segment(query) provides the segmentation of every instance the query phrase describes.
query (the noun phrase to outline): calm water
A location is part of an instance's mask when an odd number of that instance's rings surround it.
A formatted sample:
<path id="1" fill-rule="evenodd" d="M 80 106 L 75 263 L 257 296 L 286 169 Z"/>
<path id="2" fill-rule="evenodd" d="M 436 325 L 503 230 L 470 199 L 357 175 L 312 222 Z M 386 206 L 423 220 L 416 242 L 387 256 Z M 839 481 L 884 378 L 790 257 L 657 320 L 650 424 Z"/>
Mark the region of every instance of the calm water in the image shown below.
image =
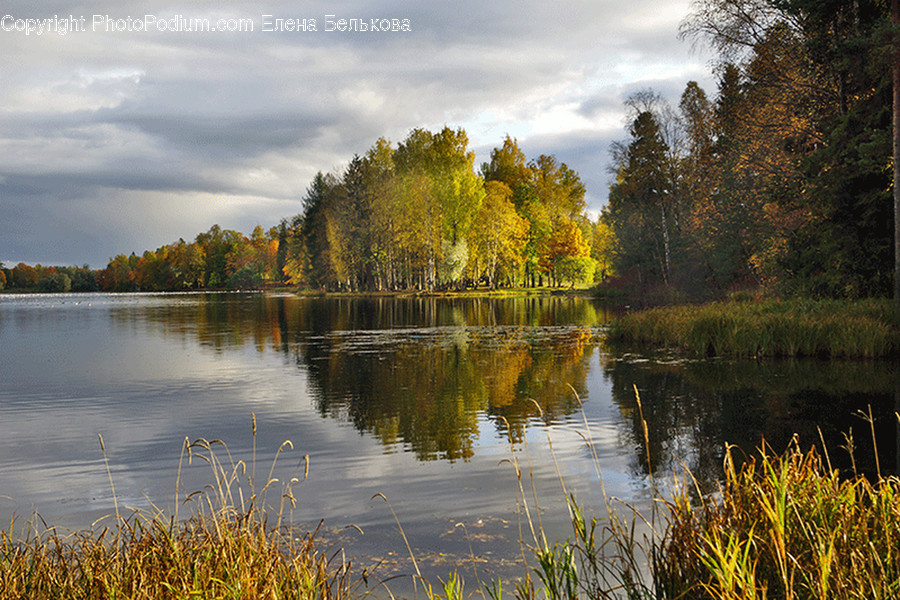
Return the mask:
<path id="1" fill-rule="evenodd" d="M 273 474 L 282 481 L 304 474 L 304 454 L 310 457 L 309 478 L 295 486 L 294 520 L 314 527 L 324 518 L 322 542 L 344 545 L 362 567 L 386 558 L 379 574 L 412 573 L 403 543 L 383 494 L 396 512 L 425 574 L 434 581 L 459 564 L 470 584 L 478 576 L 521 574 L 521 516 L 513 458 L 522 466 L 533 517 L 533 483 L 544 528 L 559 540 L 569 536 L 559 475 L 580 500 L 603 515 L 603 491 L 640 507 L 649 505 L 648 465 L 633 390 L 639 387 L 650 438 L 649 456 L 657 481 L 683 461 L 705 483 L 717 479 L 726 441 L 752 452 L 762 440 L 780 451 L 796 432 L 805 446 L 825 438 L 834 462 L 849 468 L 845 434 L 853 427 L 857 468 L 874 469 L 871 433 L 856 413 L 873 407 L 883 471 L 897 471 L 898 364 L 885 362 L 675 360 L 671 357 L 614 353 L 603 345 L 606 310 L 586 300 L 559 297 L 504 299 L 313 299 L 255 294 L 177 295 L 0 295 L 0 518 L 39 516 L 67 527 L 84 527 L 115 508 L 98 436 L 102 433 L 119 504 L 141 509 L 173 507 L 180 450 L 185 437 L 224 440 L 235 461 L 243 459 L 263 482 L 283 441 L 294 444 L 279 455 Z M 182 475 L 180 498 L 211 483 L 207 463 L 195 458 Z M 257 418 L 256 466 L 253 459 L 252 413 Z"/>

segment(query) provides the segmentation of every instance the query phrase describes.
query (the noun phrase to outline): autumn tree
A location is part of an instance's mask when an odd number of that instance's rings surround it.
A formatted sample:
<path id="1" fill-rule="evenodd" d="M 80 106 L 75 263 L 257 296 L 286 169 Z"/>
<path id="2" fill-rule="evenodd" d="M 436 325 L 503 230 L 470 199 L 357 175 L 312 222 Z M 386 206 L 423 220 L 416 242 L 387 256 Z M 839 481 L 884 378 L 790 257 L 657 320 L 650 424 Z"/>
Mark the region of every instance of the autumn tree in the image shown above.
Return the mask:
<path id="1" fill-rule="evenodd" d="M 36 286 L 38 279 L 36 268 L 21 262 L 12 268 L 12 283 L 11 287 L 25 289 L 32 288 Z"/>
<path id="2" fill-rule="evenodd" d="M 332 250 L 328 232 L 329 224 L 329 207 L 339 181 L 332 175 L 325 175 L 320 171 L 314 178 L 303 200 L 302 229 L 301 233 L 305 249 L 307 264 L 306 280 L 313 287 L 325 288 L 335 285 L 337 278 L 332 260 Z"/>
<path id="3" fill-rule="evenodd" d="M 583 235 L 581 229 L 574 220 L 563 218 L 556 225 L 548 245 L 549 252 L 547 269 L 555 282 L 560 284 L 568 282 L 573 288 L 576 283 L 593 281 L 595 262 L 590 256 L 590 247 Z"/>
<path id="4" fill-rule="evenodd" d="M 544 155 L 527 164 L 515 141 L 507 136 L 503 147 L 492 152 L 492 162 L 482 166 L 480 175 L 474 172 L 474 153 L 469 150 L 465 130 L 446 127 L 436 133 L 416 128 L 394 149 L 386 139 L 380 139 L 362 156 L 355 156 L 340 176 L 318 174 L 305 195 L 303 213 L 281 224 L 271 236 L 278 238 L 277 262 L 290 282 L 325 288 L 358 289 L 409 288 L 432 289 L 439 286 L 463 286 L 470 279 L 486 278 L 493 287 L 503 275 L 509 282 L 519 277 L 522 266 L 531 277 L 550 277 L 557 257 L 551 256 L 549 243 L 555 227 L 571 221 L 582 230 L 582 239 L 590 246 L 592 226 L 584 215 L 584 187 L 577 173 L 551 156 Z M 489 193 L 485 178 L 496 185 Z"/>
<path id="5" fill-rule="evenodd" d="M 172 244 L 169 252 L 174 278 L 176 282 L 176 289 L 194 290 L 202 288 L 204 283 L 204 275 L 205 259 L 203 247 L 196 243 L 188 243 L 180 238 L 176 243 Z"/>
<path id="6" fill-rule="evenodd" d="M 509 186 L 497 179 L 485 182 L 485 196 L 472 227 L 468 261 L 471 276 L 476 282 L 482 278 L 486 279 L 488 286 L 492 289 L 496 288 L 501 277 L 516 278 L 524 262 L 523 254 L 528 232 L 528 222 L 518 214 L 512 201 L 513 193 Z"/>
<path id="7" fill-rule="evenodd" d="M 138 291 L 139 287 L 136 278 L 136 268 L 138 264 L 138 258 L 133 252 L 128 256 L 123 254 L 119 254 L 112 258 L 100 276 L 101 286 L 104 291 L 113 292 L 125 292 Z"/>
<path id="8" fill-rule="evenodd" d="M 496 181 L 501 182 L 508 186 L 514 195 L 522 186 L 528 186 L 531 178 L 531 171 L 523 151 L 519 148 L 517 140 L 507 135 L 501 147 L 492 150 L 490 156 L 490 162 L 483 164 L 481 170 L 482 178 L 486 181 Z"/>
<path id="9" fill-rule="evenodd" d="M 577 173 L 551 155 L 541 155 L 527 162 L 516 140 L 506 136 L 502 147 L 492 150 L 490 162 L 483 165 L 481 171 L 485 180 L 503 182 L 511 190 L 513 203 L 520 215 L 528 224 L 527 241 L 524 250 L 525 277 L 532 285 L 540 284 L 544 277 L 551 277 L 556 258 L 552 254 L 550 242 L 556 228 L 571 219 L 588 226 L 584 215 L 585 205 L 584 201 L 585 189 Z"/>
<path id="10" fill-rule="evenodd" d="M 307 284 L 307 277 L 311 269 L 303 233 L 304 231 L 303 215 L 301 214 L 293 217 L 290 221 L 283 219 L 279 227 L 284 230 L 285 242 L 279 247 L 284 249 L 284 264 L 281 269 L 287 283 L 294 285 Z"/>
<path id="11" fill-rule="evenodd" d="M 380 137 L 365 155 L 363 165 L 364 183 L 369 202 L 369 263 L 373 271 L 375 289 L 395 288 L 400 279 L 399 268 L 401 263 L 394 239 L 397 232 L 393 209 L 395 179 L 394 152 L 389 141 Z"/>
<path id="12" fill-rule="evenodd" d="M 754 275 L 761 281 L 814 294 L 852 296 L 887 293 L 890 288 L 892 248 L 890 188 L 890 127 L 891 67 L 897 63 L 887 32 L 888 8 L 885 3 L 869 0 L 849 3 L 836 0 L 696 0 L 681 32 L 718 50 L 727 76 L 741 81 L 738 101 L 729 106 L 729 122 L 720 122 L 718 159 L 726 169 L 717 180 L 717 189 L 741 197 L 732 205 L 746 207 L 753 225 L 751 236 L 743 236 L 741 252 Z"/>
<path id="13" fill-rule="evenodd" d="M 608 210 L 604 210 L 599 216 L 593 227 L 591 245 L 591 257 L 595 263 L 595 281 L 602 281 L 608 277 L 615 275 L 615 254 L 617 243 L 614 231 L 609 222 Z"/>
<path id="14" fill-rule="evenodd" d="M 37 290 L 43 293 L 67 293 L 71 291 L 72 287 L 72 283 L 71 279 L 67 273 L 56 271 L 45 276 L 37 282 Z"/>

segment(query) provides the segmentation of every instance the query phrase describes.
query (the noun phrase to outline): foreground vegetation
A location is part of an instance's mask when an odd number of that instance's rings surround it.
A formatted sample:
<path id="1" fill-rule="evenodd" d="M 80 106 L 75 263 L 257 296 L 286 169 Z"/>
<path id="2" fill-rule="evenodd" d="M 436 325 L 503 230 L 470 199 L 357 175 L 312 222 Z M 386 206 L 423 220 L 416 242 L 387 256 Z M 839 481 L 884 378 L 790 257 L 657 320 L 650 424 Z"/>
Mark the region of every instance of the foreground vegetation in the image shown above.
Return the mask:
<path id="1" fill-rule="evenodd" d="M 356 582 L 350 579 L 349 565 L 322 553 L 315 542 L 315 532 L 299 534 L 281 526 L 294 502 L 291 486 L 297 478 L 282 486 L 272 479 L 260 490 L 254 490 L 252 478 L 243 479 L 246 469 L 245 463 L 221 462 L 212 448 L 222 442 L 199 440 L 189 445 L 185 439 L 184 453 L 206 461 L 212 469 L 215 483 L 183 500 L 194 509 L 187 520 L 179 519 L 177 507 L 173 514 L 137 512 L 127 519 L 120 516 L 118 504 L 112 525 L 96 524 L 88 531 L 65 534 L 52 527 L 39 528 L 37 519 L 18 531 L 14 520 L 7 531 L 0 532 L 0 598 L 57 599 L 149 599 L 220 598 L 323 600 L 340 600 L 356 597 Z M 281 492 L 278 506 L 273 509 L 266 504 L 269 493 Z"/>
<path id="2" fill-rule="evenodd" d="M 718 489 L 702 489 L 688 472 L 664 489 L 650 477 L 657 494 L 651 515 L 643 515 L 608 498 L 609 520 L 601 524 L 571 495 L 567 495 L 574 537 L 551 545 L 540 529 L 540 507 L 532 504 L 524 482 L 529 477 L 513 455 L 511 462 L 519 475 L 518 508 L 531 533 L 532 564 L 511 590 L 496 580 L 473 592 L 494 600 L 510 596 L 518 600 L 596 598 L 728 600 L 897 598 L 900 585 L 900 479 L 876 472 L 867 477 L 832 469 L 830 458 L 813 450 L 803 453 L 796 439 L 782 456 L 763 446 L 756 457 L 739 462 L 731 448 L 726 451 L 723 480 Z M 159 511 L 122 518 L 117 504 L 114 525 L 64 535 L 52 527 L 38 529 L 36 520 L 17 533 L 14 521 L 0 536 L 0 598 L 148 598 L 280 598 L 342 600 L 366 596 L 365 579 L 353 578 L 340 550 L 330 558 L 318 550 L 314 532 L 298 536 L 289 526 L 294 497 L 291 488 L 306 472 L 281 485 L 270 475 L 265 487 L 257 491 L 243 461 L 220 461 L 213 448 L 222 442 L 201 440 L 183 446 L 183 456 L 201 458 L 210 465 L 215 483 L 185 499 L 194 509 L 186 521 Z M 454 572 L 435 587 L 419 575 L 425 600 L 462 600 L 471 596 L 460 573 Z M 269 493 L 279 498 L 277 508 L 266 504 Z M 871 426 L 874 441 L 874 422 L 871 413 L 861 415 Z M 589 430 L 583 435 L 596 460 Z M 642 415 L 639 395 L 636 410 Z"/>
<path id="3" fill-rule="evenodd" d="M 895 477 L 843 477 L 814 451 L 804 454 L 796 444 L 781 458 L 762 451 L 758 458 L 737 469 L 730 451 L 726 459 L 725 479 L 719 501 L 705 500 L 699 508 L 692 507 L 684 490 L 666 505 L 668 527 L 662 540 L 652 550 L 658 598 L 684 597 L 722 599 L 805 599 L 896 598 L 900 592 L 900 481 Z"/>
<path id="4" fill-rule="evenodd" d="M 673 495 L 659 498 L 652 517 L 635 514 L 630 519 L 613 516 L 606 527 L 598 528 L 597 520 L 587 520 L 573 497 L 570 504 L 575 537 L 558 546 L 536 546 L 538 589 L 532 584 L 518 585 L 515 596 L 521 600 L 544 597 L 556 600 L 579 597 L 660 600 L 757 600 L 892 599 L 900 595 L 900 478 L 877 476 L 871 479 L 859 475 L 838 473 L 814 450 L 804 453 L 796 443 L 781 457 L 764 448 L 757 457 L 737 468 L 731 448 L 726 455 L 724 481 L 719 490 L 699 490 L 689 474 L 677 482 Z M 653 532 L 643 540 L 636 534 L 635 522 L 648 522 Z"/>
<path id="5" fill-rule="evenodd" d="M 798 299 L 787 301 L 777 300 L 716 302 L 707 304 L 657 308 L 626 314 L 612 323 L 608 334 L 611 341 L 684 349 L 702 355 L 747 357 L 784 356 L 790 357 L 809 356 L 869 358 L 891 356 L 900 349 L 898 318 L 889 301 L 873 299 L 861 301 L 819 301 Z"/>
<path id="6" fill-rule="evenodd" d="M 311 534 L 297 541 L 268 527 L 265 519 L 256 509 L 246 513 L 224 511 L 194 517 L 185 524 L 136 516 L 111 528 L 63 535 L 51 529 L 18 540 L 5 530 L 0 537 L 0 597 L 39 599 L 95 599 L 256 598 L 331 599 L 352 598 L 352 586 L 345 571 L 317 551 Z"/>
<path id="7" fill-rule="evenodd" d="M 689 471 L 664 482 L 648 479 L 655 495 L 651 514 L 642 514 L 613 498 L 606 499 L 609 518 L 604 525 L 589 516 L 573 494 L 567 496 L 574 537 L 554 546 L 532 525 L 533 551 L 537 564 L 512 592 L 517 600 L 590 598 L 648 600 L 801 600 L 888 599 L 900 596 L 900 477 L 883 475 L 877 457 L 874 472 L 863 475 L 855 467 L 845 474 L 832 467 L 828 449 L 803 451 L 796 436 L 782 455 L 763 444 L 755 457 L 748 457 L 732 447 L 725 448 L 723 481 L 714 489 L 703 489 Z M 650 446 L 639 393 L 635 387 L 636 413 L 644 424 L 645 448 Z M 485 589 L 492 600 L 500 600 L 504 590 L 496 582 Z M 870 411 L 858 414 L 868 425 L 875 445 L 875 420 Z M 582 435 L 600 468 L 588 428 Z M 446 598 L 456 600 L 465 596 L 458 584 Z M 853 457 L 854 443 L 851 432 L 843 449 Z M 528 516 L 526 493 L 520 484 L 520 502 Z"/>

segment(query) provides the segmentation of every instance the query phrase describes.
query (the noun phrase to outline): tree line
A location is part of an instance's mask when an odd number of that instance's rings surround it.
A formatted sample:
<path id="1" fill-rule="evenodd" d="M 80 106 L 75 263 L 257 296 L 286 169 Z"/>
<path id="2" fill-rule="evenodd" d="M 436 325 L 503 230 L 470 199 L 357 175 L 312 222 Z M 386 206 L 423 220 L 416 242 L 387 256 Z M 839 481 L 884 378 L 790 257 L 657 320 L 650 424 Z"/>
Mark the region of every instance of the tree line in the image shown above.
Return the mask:
<path id="1" fill-rule="evenodd" d="M 446 127 L 437 133 L 416 128 L 396 147 L 382 137 L 362 156 L 356 154 L 341 173 L 317 173 L 302 199 L 301 212 L 266 230 L 258 225 L 250 236 L 215 225 L 189 242 L 182 240 L 139 255 L 116 255 L 102 271 L 93 274 L 95 289 L 111 292 L 254 288 L 276 285 L 292 285 L 331 291 L 430 290 L 480 286 L 484 287 L 562 285 L 593 281 L 597 267 L 606 265 L 597 251 L 592 258 L 597 225 L 585 215 L 585 188 L 578 174 L 553 156 L 541 155 L 528 162 L 516 141 L 508 136 L 476 173 L 465 130 Z M 11 287 L 34 290 L 54 268 L 37 268 L 40 273 L 32 278 L 10 277 Z M 52 291 L 90 291 L 77 285 L 61 282 Z M 34 268 L 19 264 L 15 273 Z"/>
<path id="2" fill-rule="evenodd" d="M 21 262 L 9 269 L 0 262 L 0 290 L 6 289 L 31 290 L 47 293 L 66 292 L 95 292 L 101 289 L 98 279 L 99 272 L 92 269 L 86 265 L 80 267 L 76 266 L 62 267 L 37 265 L 33 266 Z"/>
<path id="3" fill-rule="evenodd" d="M 501 147 L 493 149 L 490 160 L 476 173 L 465 130 L 446 127 L 437 133 L 415 128 L 396 148 L 382 137 L 363 155 L 354 156 L 341 175 L 317 173 L 303 200 L 303 212 L 279 225 L 279 243 L 286 247 L 283 271 L 290 283 L 332 290 L 387 290 L 410 289 L 433 290 L 468 286 L 559 285 L 593 280 L 596 260 L 590 256 L 594 227 L 585 214 L 584 187 L 577 173 L 548 154 L 527 162 L 516 141 L 508 136 Z"/>
<path id="4" fill-rule="evenodd" d="M 893 244 L 891 105 L 892 97 L 891 67 L 896 58 L 895 31 L 891 29 L 887 3 L 874 0 L 696 0 L 681 28 L 682 36 L 715 49 L 718 90 L 712 99 L 694 82 L 688 83 L 675 109 L 651 91 L 637 93 L 626 102 L 630 111 L 628 139 L 613 147 L 615 178 L 602 218 L 616 236 L 612 260 L 621 277 L 639 288 L 702 290 L 715 294 L 752 286 L 816 296 L 855 297 L 889 295 L 892 286 Z"/>

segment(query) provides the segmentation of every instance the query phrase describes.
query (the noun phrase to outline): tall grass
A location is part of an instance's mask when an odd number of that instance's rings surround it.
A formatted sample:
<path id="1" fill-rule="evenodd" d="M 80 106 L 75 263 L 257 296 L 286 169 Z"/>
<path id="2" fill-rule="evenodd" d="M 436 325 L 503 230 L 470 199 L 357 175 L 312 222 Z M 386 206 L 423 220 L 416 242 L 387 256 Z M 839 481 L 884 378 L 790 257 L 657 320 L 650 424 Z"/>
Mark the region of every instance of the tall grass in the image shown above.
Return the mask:
<path id="1" fill-rule="evenodd" d="M 303 479 L 308 471 L 308 457 L 286 484 L 272 477 L 277 456 L 261 489 L 257 489 L 244 461 L 234 461 L 223 442 L 199 440 L 183 446 L 182 459 L 206 461 L 210 468 L 213 482 L 204 489 L 177 501 L 187 503 L 190 513 L 187 519 L 177 519 L 177 509 L 169 516 L 161 510 L 137 511 L 127 518 L 121 516 L 116 502 L 116 514 L 84 531 L 66 533 L 45 525 L 38 517 L 21 524 L 12 519 L 8 529 L 0 532 L 0 598 L 43 599 L 182 599 L 209 598 L 339 600 L 356 597 L 359 582 L 350 578 L 350 569 L 340 552 L 328 557 L 316 548 L 316 532 L 297 533 L 288 526 L 294 502 L 292 487 L 302 481 L 299 469 L 304 466 Z M 112 524 L 103 525 L 103 521 L 115 518 Z M 106 454 L 101 437 L 101 447 L 106 461 Z M 291 443 L 286 441 L 278 453 Z M 228 457 L 224 461 L 216 450 Z"/>
<path id="2" fill-rule="evenodd" d="M 659 490 L 650 516 L 607 500 L 608 520 L 603 524 L 585 517 L 585 508 L 568 496 L 574 537 L 551 546 L 539 535 L 531 549 L 536 563 L 512 594 L 519 600 L 593 598 L 620 598 L 648 600 L 803 600 L 900 599 L 900 478 L 880 474 L 869 478 L 832 469 L 829 457 L 814 450 L 802 451 L 797 437 L 782 455 L 763 445 L 757 455 L 737 466 L 732 447 L 726 449 L 723 478 L 719 488 L 702 490 L 688 472 L 674 479 L 674 485 L 664 494 Z M 649 528 L 646 536 L 635 533 L 641 523 Z M 870 423 L 874 435 L 872 412 L 860 415 Z M 500 600 L 497 590 L 491 600 Z"/>
<path id="3" fill-rule="evenodd" d="M 738 302 L 719 302 L 707 304 L 656 308 L 624 315 L 611 324 L 608 335 L 610 341 L 679 348 L 705 355 L 748 357 L 777 356 L 807 356 L 873 358 L 896 354 L 900 348 L 900 327 L 890 301 L 873 299 L 852 302 L 844 301 L 819 301 L 798 299 L 787 301 L 773 300 Z"/>
<path id="4" fill-rule="evenodd" d="M 673 590 L 692 598 L 733 599 L 767 598 L 774 599 L 847 599 L 856 598 L 887 599 L 900 597 L 900 481 L 895 477 L 880 477 L 874 482 L 862 477 L 845 478 L 825 465 L 814 449 L 805 453 L 795 443 L 782 457 L 763 450 L 757 458 L 736 469 L 731 452 L 727 456 L 721 498 L 697 510 L 690 510 L 683 497 L 668 504 L 668 530 L 655 550 L 657 576 L 670 582 Z"/>
<path id="5" fill-rule="evenodd" d="M 573 533 L 566 541 L 549 542 L 541 524 L 541 512 L 529 464 L 521 464 L 515 451 L 509 461 L 516 473 L 523 563 L 529 565 L 519 581 L 505 591 L 501 581 L 481 583 L 478 592 L 490 600 L 517 599 L 742 600 L 891 599 L 900 597 L 900 479 L 879 473 L 871 479 L 832 469 L 828 455 L 802 450 L 797 440 L 780 456 L 763 445 L 756 456 L 738 465 L 732 447 L 726 450 L 722 483 L 719 488 L 702 490 L 688 472 L 675 478 L 672 486 L 658 492 L 649 515 L 606 496 L 606 518 L 599 520 L 570 493 L 560 475 Z M 277 456 L 290 442 L 280 448 L 262 488 L 256 488 L 252 468 L 233 458 L 223 442 L 200 440 L 184 444 L 175 489 L 183 461 L 201 460 L 209 464 L 212 484 L 180 500 L 191 509 L 186 520 L 157 509 L 121 516 L 118 504 L 113 524 L 97 523 L 86 531 L 65 534 L 34 519 L 18 528 L 14 520 L 0 535 L 0 598 L 149 599 L 238 598 L 249 599 L 347 600 L 364 596 L 363 580 L 353 579 L 341 550 L 328 557 L 316 548 L 316 532 L 299 534 L 292 530 L 293 486 L 305 480 L 310 465 L 306 456 L 287 483 L 273 478 Z M 415 568 L 426 600 L 462 600 L 472 597 L 457 571 L 435 588 Z M 589 425 L 585 419 L 583 437 L 603 480 Z M 635 389 L 636 409 L 643 422 L 643 406 Z M 869 422 L 875 437 L 872 412 L 861 416 Z"/>

